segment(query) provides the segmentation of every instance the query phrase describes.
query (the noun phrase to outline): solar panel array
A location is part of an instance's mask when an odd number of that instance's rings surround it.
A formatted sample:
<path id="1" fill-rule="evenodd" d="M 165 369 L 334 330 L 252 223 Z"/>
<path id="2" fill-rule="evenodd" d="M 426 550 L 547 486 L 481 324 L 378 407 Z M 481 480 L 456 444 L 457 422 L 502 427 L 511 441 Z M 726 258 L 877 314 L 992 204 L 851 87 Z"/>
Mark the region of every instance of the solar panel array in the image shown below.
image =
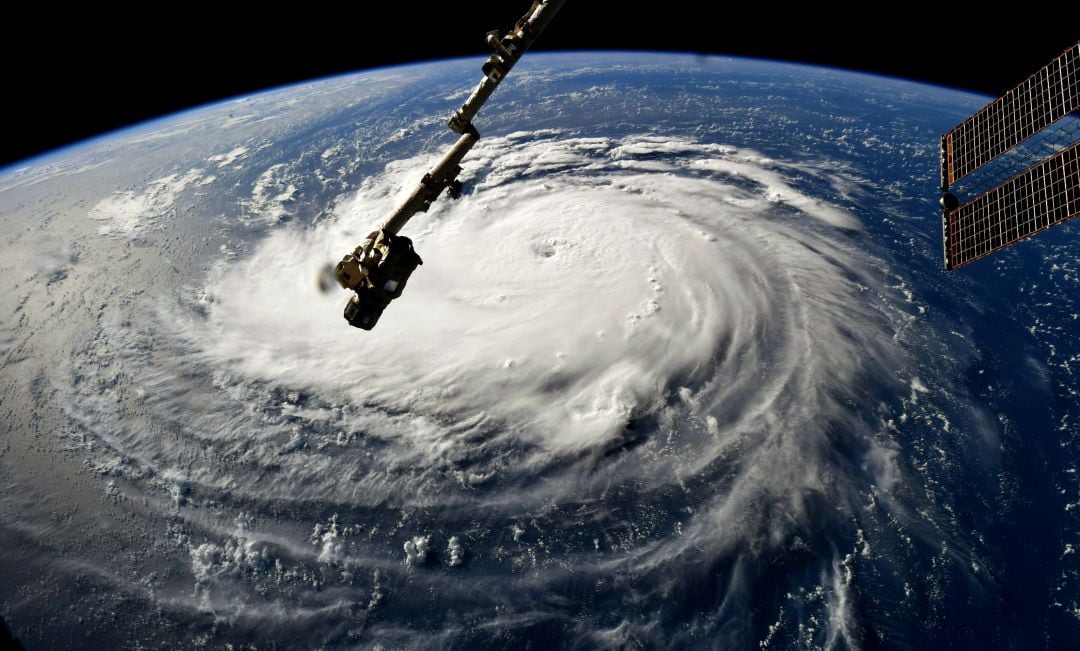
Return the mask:
<path id="1" fill-rule="evenodd" d="M 1080 144 L 1077 140 L 1077 126 L 1080 115 L 1080 41 L 1021 83 L 941 137 L 942 187 L 953 203 L 943 211 L 946 268 L 952 269 L 1030 236 L 1080 214 Z M 955 189 L 965 194 L 985 185 L 988 181 L 996 184 L 957 207 Z M 1025 165 L 1018 174 L 1013 170 L 1018 162 Z M 951 187 L 963 179 L 957 188 Z"/>
<path id="2" fill-rule="evenodd" d="M 1073 111 L 1080 109 L 1080 41 L 1020 84 L 989 104 L 943 136 L 944 163 L 946 167 L 945 178 L 949 186 Z"/>
<path id="3" fill-rule="evenodd" d="M 1010 179 L 955 210 L 949 212 L 946 244 L 949 267 L 954 268 L 1023 239 L 1064 221 L 1080 213 L 1080 142 Z"/>

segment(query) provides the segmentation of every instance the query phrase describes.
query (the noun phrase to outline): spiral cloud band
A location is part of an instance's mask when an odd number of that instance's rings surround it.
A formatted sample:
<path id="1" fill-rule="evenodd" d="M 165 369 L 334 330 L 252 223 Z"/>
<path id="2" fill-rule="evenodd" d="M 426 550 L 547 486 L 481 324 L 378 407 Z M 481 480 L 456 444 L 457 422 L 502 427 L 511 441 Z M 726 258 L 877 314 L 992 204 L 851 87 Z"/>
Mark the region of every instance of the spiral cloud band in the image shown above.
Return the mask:
<path id="1" fill-rule="evenodd" d="M 830 240 L 831 230 L 858 228 L 852 217 L 786 185 L 776 163 L 719 146 L 656 138 L 562 139 L 556 134 L 518 134 L 485 143 L 472 163 L 473 191 L 460 202 L 443 202 L 409 228 L 425 261 L 405 297 L 388 310 L 386 325 L 361 336 L 326 316 L 340 310 L 341 294 L 312 292 L 312 267 L 360 236 L 357 225 L 375 225 L 425 167 L 426 158 L 401 162 L 367 184 L 339 222 L 310 231 L 279 231 L 244 262 L 226 267 L 210 290 L 209 353 L 264 379 L 297 381 L 344 392 L 354 402 L 370 402 L 439 419 L 481 416 L 546 453 L 587 448 L 611 441 L 634 416 L 653 412 L 680 388 L 714 380 L 718 370 L 797 365 L 800 357 L 819 349 L 830 360 L 813 360 L 839 381 L 850 378 L 856 354 L 842 332 L 847 315 L 838 312 L 856 286 L 837 278 L 837 263 L 856 268 L 855 257 Z M 737 374 L 725 379 L 726 390 L 744 382 Z M 804 224 L 808 220 L 825 222 L 833 229 Z M 840 261 L 821 255 L 823 246 Z"/>
<path id="2" fill-rule="evenodd" d="M 178 532 L 197 526 L 213 539 L 203 544 L 177 533 L 189 548 L 202 609 L 314 620 L 348 603 L 373 614 L 385 600 L 430 593 L 441 603 L 484 614 L 485 627 L 518 627 L 553 621 L 584 627 L 594 643 L 618 645 L 660 634 L 649 621 L 617 621 L 620 599 L 635 593 L 650 617 L 663 618 L 669 591 L 707 590 L 726 637 L 745 644 L 752 592 L 766 574 L 769 549 L 807 550 L 799 581 L 811 587 L 795 614 L 780 608 L 777 625 L 815 616 L 823 623 L 805 636 L 825 646 L 849 635 L 848 555 L 871 546 L 861 529 L 848 540 L 830 539 L 819 526 L 822 521 L 848 522 L 866 496 L 902 481 L 893 444 L 864 414 L 873 413 L 881 391 L 907 391 L 902 330 L 912 317 L 896 292 L 885 285 L 875 251 L 852 212 L 816 197 L 841 195 L 854 182 L 833 166 L 770 160 L 754 152 L 680 137 L 583 138 L 556 130 L 483 139 L 465 166 L 466 195 L 456 201 L 442 199 L 405 228 L 425 262 L 371 333 L 352 330 L 340 317 L 345 292 L 321 292 L 315 280 L 321 265 L 342 255 L 385 217 L 431 163 L 432 153 L 392 164 L 338 204 L 336 216 L 305 227 L 281 225 L 246 251 L 212 269 L 205 287 L 185 289 L 182 309 L 163 305 L 152 326 L 110 333 L 146 389 L 145 409 L 176 426 L 174 435 L 156 437 L 96 413 L 103 442 L 145 466 L 178 515 Z M 577 594 L 579 581 L 612 618 L 583 625 L 552 595 Z M 264 613 L 251 594 L 271 589 L 289 593 L 293 606 Z M 319 590 L 306 587 L 289 568 L 323 573 Z M 289 527 L 267 517 L 306 504 Z M 226 509 L 218 518 L 190 515 L 207 504 Z M 510 575 L 513 593 L 496 594 Z M 393 640 L 395 622 L 381 622 Z M 92 395 L 72 402 L 95 406 Z"/>

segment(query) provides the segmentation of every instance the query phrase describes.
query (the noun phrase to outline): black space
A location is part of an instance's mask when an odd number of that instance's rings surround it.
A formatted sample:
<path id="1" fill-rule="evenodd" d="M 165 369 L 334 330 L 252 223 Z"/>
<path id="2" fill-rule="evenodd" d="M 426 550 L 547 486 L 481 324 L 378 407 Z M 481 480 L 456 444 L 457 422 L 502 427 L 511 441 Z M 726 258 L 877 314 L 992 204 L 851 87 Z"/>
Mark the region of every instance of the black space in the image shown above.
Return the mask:
<path id="1" fill-rule="evenodd" d="M 9 23 L 0 50 L 11 71 L 5 105 L 8 131 L 0 151 L 0 166 L 98 134 L 186 108 L 279 85 L 372 67 L 475 54 L 479 72 L 485 31 L 508 28 L 529 6 L 528 0 L 460 0 L 452 5 L 430 2 L 351 3 L 344 10 L 325 3 L 292 3 L 277 11 L 268 4 L 250 6 L 158 5 L 119 9 L 93 3 L 72 11 L 50 2 Z M 674 0 L 648 4 L 597 0 L 570 0 L 537 44 L 535 51 L 620 49 L 711 53 L 805 62 L 885 74 L 993 94 L 1007 90 L 1076 41 L 1080 30 L 1066 18 L 1017 26 L 1021 34 L 995 38 L 1007 28 L 999 22 L 962 26 L 959 19 L 936 17 L 909 7 L 882 4 L 843 13 L 816 3 L 802 9 L 781 9 L 772 2 L 720 14 L 710 2 Z"/>

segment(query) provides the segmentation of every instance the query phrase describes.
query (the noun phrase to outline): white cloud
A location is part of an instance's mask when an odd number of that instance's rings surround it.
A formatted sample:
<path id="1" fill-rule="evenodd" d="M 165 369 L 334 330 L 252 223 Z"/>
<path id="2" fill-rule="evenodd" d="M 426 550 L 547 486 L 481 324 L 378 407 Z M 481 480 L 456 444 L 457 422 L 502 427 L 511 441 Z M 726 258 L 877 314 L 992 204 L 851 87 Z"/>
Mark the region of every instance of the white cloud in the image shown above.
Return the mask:
<path id="1" fill-rule="evenodd" d="M 169 216 L 177 199 L 185 189 L 194 184 L 198 184 L 202 177 L 202 169 L 190 169 L 184 175 L 174 174 L 153 181 L 142 191 L 127 190 L 114 193 L 94 206 L 89 212 L 89 218 L 103 222 L 99 230 L 100 235 L 131 237 L 137 235 L 149 229 L 161 219 Z"/>
<path id="2" fill-rule="evenodd" d="M 276 164 L 266 169 L 257 179 L 253 187 L 251 199 L 244 203 L 248 216 L 256 220 L 272 224 L 277 222 L 289 213 L 289 206 L 298 190 L 294 181 L 287 176 L 285 164 Z"/>
<path id="3" fill-rule="evenodd" d="M 226 153 L 210 156 L 208 159 L 209 162 L 216 163 L 218 168 L 225 168 L 229 166 L 246 155 L 249 151 L 247 147 L 239 146 Z"/>
<path id="4" fill-rule="evenodd" d="M 406 564 L 413 566 L 418 566 L 424 564 L 428 557 L 430 550 L 430 536 L 417 536 L 404 543 L 404 549 L 406 556 Z"/>

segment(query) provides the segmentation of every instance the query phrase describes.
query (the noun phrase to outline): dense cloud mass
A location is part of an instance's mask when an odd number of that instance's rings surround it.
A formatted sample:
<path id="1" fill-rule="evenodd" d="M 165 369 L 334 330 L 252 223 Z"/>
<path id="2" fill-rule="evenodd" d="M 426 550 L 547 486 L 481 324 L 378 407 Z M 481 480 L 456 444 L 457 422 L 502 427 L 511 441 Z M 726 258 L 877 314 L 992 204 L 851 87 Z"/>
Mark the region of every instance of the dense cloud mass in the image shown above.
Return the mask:
<path id="1" fill-rule="evenodd" d="M 485 143 L 472 163 L 472 194 L 422 217 L 412 228 L 425 262 L 409 292 L 372 334 L 356 333 L 325 317 L 340 310 L 341 292 L 324 297 L 314 291 L 312 268 L 359 238 L 358 228 L 378 223 L 429 164 L 427 158 L 403 161 L 369 183 L 338 222 L 312 231 L 277 232 L 242 264 L 225 266 L 207 292 L 210 331 L 193 333 L 214 357 L 264 379 L 297 381 L 345 392 L 353 403 L 370 402 L 423 419 L 436 429 L 423 445 L 448 445 L 435 422 L 480 417 L 508 436 L 537 448 L 531 463 L 545 463 L 551 455 L 615 443 L 629 420 L 658 412 L 684 389 L 692 394 L 724 373 L 729 379 L 706 392 L 709 402 L 738 401 L 750 414 L 772 406 L 760 383 L 784 386 L 794 373 L 820 373 L 825 380 L 847 383 L 858 370 L 857 349 L 863 342 L 845 341 L 842 305 L 859 286 L 839 272 L 861 273 L 834 231 L 858 226 L 851 217 L 784 184 L 777 164 L 749 152 L 662 138 L 633 137 L 621 142 L 520 134 Z M 771 368 L 766 378 L 738 378 L 744 368 Z M 813 336 L 822 360 L 805 345 Z M 842 259 L 828 261 L 821 248 Z M 834 228 L 815 228 L 817 219 Z"/>

